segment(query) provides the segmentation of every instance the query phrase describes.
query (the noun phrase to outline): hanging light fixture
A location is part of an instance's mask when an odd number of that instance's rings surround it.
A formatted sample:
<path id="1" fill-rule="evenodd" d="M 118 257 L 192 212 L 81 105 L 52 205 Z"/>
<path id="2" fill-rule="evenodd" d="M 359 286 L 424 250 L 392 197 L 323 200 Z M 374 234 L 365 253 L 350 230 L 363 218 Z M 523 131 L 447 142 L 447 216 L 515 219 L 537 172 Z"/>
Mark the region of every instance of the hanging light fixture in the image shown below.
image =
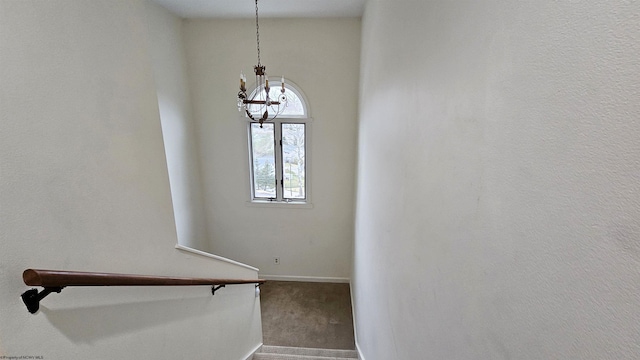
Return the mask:
<path id="1" fill-rule="evenodd" d="M 287 97 L 285 94 L 285 80 L 282 76 L 280 93 L 277 99 L 271 99 L 270 92 L 269 81 L 266 72 L 266 67 L 261 64 L 260 59 L 260 44 L 258 14 L 258 0 L 255 0 L 256 22 L 257 56 L 257 65 L 253 67 L 256 79 L 256 88 L 249 98 L 247 95 L 246 82 L 247 80 L 245 74 L 241 71 L 240 78 L 240 90 L 238 93 L 238 111 L 244 110 L 247 116 L 253 121 L 259 122 L 261 128 L 263 122 L 272 120 L 282 113 L 287 104 Z"/>

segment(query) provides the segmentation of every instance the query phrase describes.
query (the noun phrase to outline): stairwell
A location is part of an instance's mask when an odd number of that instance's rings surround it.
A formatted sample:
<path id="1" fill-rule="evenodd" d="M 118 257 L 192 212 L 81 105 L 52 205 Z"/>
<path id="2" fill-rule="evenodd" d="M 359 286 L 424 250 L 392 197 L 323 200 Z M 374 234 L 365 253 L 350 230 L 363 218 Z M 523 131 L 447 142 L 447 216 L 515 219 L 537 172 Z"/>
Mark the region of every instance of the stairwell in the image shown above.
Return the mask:
<path id="1" fill-rule="evenodd" d="M 359 359 L 355 346 L 349 284 L 338 283 L 268 281 L 261 287 L 261 313 L 264 345 L 253 355 L 252 360 L 338 360 Z"/>
<path id="2" fill-rule="evenodd" d="M 353 350 L 321 349 L 311 348 L 294 347 L 274 346 L 264 345 L 258 352 L 254 354 L 252 360 L 339 360 L 358 359 L 357 351 Z"/>

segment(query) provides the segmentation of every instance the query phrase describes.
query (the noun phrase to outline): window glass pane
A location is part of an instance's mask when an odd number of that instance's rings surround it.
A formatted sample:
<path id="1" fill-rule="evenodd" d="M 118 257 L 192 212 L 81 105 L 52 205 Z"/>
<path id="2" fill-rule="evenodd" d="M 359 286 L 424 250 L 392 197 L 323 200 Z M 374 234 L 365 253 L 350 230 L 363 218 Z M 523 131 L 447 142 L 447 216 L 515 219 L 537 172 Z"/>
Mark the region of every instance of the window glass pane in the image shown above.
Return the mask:
<path id="1" fill-rule="evenodd" d="M 284 191 L 283 198 L 288 199 L 306 199 L 305 164 L 305 124 L 282 123 L 282 133 L 283 179 Z"/>
<path id="2" fill-rule="evenodd" d="M 286 88 L 285 93 L 287 97 L 287 105 L 281 115 L 284 116 L 305 116 L 304 109 L 301 99 L 294 93 L 290 90 Z"/>
<path id="3" fill-rule="evenodd" d="M 276 198 L 275 177 L 275 168 L 274 135 L 274 124 L 270 123 L 264 123 L 261 129 L 259 123 L 252 123 L 250 128 L 251 138 L 254 198 Z"/>
<path id="4" fill-rule="evenodd" d="M 294 92 L 287 88 L 285 88 L 285 94 L 287 97 L 287 105 L 282 112 L 280 116 L 305 116 L 304 108 L 301 100 Z M 281 91 L 280 82 L 277 86 L 271 85 L 269 93 L 269 96 L 272 101 L 278 101 Z M 260 116 L 264 111 L 263 105 L 248 105 L 248 111 L 255 116 Z M 263 100 L 266 98 L 266 91 L 262 87 L 259 93 L 253 92 L 257 95 L 254 99 Z M 267 108 L 270 114 L 276 113 L 278 110 L 278 105 L 274 105 Z"/>

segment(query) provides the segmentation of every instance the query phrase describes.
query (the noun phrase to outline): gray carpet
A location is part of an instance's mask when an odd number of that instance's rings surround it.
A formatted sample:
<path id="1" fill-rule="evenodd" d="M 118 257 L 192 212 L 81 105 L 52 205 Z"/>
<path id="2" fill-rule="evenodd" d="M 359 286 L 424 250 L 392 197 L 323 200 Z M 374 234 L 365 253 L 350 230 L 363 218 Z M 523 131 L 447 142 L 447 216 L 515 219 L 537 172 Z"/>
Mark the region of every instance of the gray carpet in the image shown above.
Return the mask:
<path id="1" fill-rule="evenodd" d="M 261 304 L 263 335 L 263 341 L 265 345 L 274 345 L 278 346 L 351 350 L 355 349 L 349 284 L 269 281 L 261 286 Z"/>

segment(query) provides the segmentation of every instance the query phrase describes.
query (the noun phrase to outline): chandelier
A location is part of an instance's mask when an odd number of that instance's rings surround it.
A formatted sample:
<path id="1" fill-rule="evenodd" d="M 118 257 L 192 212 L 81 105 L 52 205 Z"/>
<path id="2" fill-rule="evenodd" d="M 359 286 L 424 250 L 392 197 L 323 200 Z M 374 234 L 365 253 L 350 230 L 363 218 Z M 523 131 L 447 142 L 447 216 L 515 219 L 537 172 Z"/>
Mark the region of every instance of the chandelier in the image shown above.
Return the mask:
<path id="1" fill-rule="evenodd" d="M 249 97 L 247 94 L 246 84 L 247 78 L 242 71 L 240 75 L 240 90 L 238 93 L 238 111 L 245 111 L 246 115 L 253 121 L 259 122 L 261 129 L 263 122 L 274 119 L 283 112 L 287 104 L 287 97 L 285 94 L 285 82 L 282 76 L 280 93 L 276 99 L 272 99 L 270 92 L 269 81 L 266 72 L 266 67 L 261 64 L 260 59 L 260 44 L 258 14 L 258 0 L 255 0 L 256 24 L 257 54 L 257 65 L 253 67 L 256 79 L 256 88 Z"/>

